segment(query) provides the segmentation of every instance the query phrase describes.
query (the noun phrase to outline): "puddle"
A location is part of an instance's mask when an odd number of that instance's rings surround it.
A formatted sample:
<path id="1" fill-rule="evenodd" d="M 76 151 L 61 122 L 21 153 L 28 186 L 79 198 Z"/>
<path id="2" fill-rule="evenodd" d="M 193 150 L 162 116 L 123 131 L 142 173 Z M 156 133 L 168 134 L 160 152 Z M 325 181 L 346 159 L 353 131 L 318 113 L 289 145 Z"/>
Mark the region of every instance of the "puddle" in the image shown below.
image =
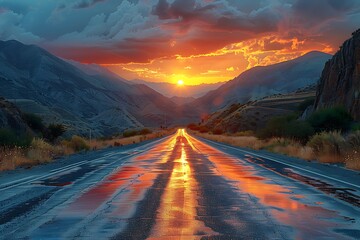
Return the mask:
<path id="1" fill-rule="evenodd" d="M 289 177 L 293 179 L 314 187 L 319 190 L 329 195 L 331 195 L 337 198 L 353 205 L 360 208 L 360 196 L 351 192 L 357 192 L 353 189 L 349 188 L 337 188 L 332 185 L 317 179 L 316 179 L 299 174 L 286 167 L 286 165 L 280 163 L 274 162 L 268 163 L 263 159 L 256 158 L 252 158 L 248 156 L 245 160 L 258 164 L 274 171 L 281 174 L 281 175 Z"/>

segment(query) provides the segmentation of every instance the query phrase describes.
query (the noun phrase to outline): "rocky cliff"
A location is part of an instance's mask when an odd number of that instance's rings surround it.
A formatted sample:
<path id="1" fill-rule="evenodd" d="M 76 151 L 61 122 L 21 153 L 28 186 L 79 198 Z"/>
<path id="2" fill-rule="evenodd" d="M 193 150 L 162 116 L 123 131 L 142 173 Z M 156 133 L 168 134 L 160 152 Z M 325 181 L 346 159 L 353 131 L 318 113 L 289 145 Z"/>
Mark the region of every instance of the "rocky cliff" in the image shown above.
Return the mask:
<path id="1" fill-rule="evenodd" d="M 360 29 L 352 34 L 352 38 L 344 42 L 339 51 L 325 64 L 318 87 L 316 97 L 314 108 L 316 110 L 327 107 L 337 106 L 340 105 L 345 107 L 351 114 L 355 120 L 360 121 Z"/>

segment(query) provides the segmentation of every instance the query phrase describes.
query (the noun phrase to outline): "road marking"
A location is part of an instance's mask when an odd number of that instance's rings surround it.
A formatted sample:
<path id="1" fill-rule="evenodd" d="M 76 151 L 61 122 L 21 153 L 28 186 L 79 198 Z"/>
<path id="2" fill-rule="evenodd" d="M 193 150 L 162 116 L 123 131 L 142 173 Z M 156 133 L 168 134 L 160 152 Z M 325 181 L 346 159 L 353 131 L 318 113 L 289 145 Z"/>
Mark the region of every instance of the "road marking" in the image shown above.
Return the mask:
<path id="1" fill-rule="evenodd" d="M 79 167 L 79 166 L 98 161 L 104 159 L 108 158 L 107 156 L 104 156 L 90 160 L 84 160 L 80 162 L 75 163 L 59 168 L 51 170 L 49 174 L 41 175 L 34 175 L 26 177 L 0 185 L 0 191 L 2 191 L 19 186 L 30 183 L 37 180 L 55 175 L 59 173 L 67 171 L 73 168 Z M 172 136 L 173 135 L 170 135 L 143 145 L 130 149 L 134 151 L 132 152 L 134 153 L 122 157 L 118 159 L 114 162 L 110 162 L 110 163 L 105 165 L 104 167 L 108 166 L 125 158 L 131 157 L 140 154 L 146 150 L 141 151 L 137 151 L 135 152 L 134 150 L 140 148 L 146 148 L 148 149 L 157 144 L 158 142 L 163 141 Z M 114 155 L 119 154 L 124 154 L 124 152 L 115 152 L 111 154 L 112 158 Z M 123 162 L 122 164 L 119 165 L 123 165 Z M 107 153 L 110 154 L 112 153 Z"/>
<path id="2" fill-rule="evenodd" d="M 355 184 L 351 183 L 338 179 L 316 172 L 299 167 L 292 164 L 286 163 L 275 159 L 271 157 L 270 157 L 255 153 L 240 149 L 235 147 L 229 146 L 210 140 L 202 138 L 200 138 L 211 143 L 224 147 L 236 150 L 241 152 L 259 157 L 285 165 L 296 169 L 310 173 L 316 175 L 335 181 L 348 185 L 353 187 L 360 188 L 360 186 Z"/>

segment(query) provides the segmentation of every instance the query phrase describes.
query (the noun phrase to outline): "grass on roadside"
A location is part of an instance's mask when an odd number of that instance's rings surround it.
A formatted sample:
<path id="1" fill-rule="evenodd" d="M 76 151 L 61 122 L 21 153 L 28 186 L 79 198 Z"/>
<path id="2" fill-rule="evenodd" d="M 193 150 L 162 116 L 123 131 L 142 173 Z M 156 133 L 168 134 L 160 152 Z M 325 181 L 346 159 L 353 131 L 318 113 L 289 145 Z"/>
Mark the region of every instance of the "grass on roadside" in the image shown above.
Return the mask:
<path id="1" fill-rule="evenodd" d="M 12 170 L 18 167 L 29 167 L 40 164 L 51 162 L 54 158 L 73 154 L 80 151 L 85 151 L 93 149 L 102 149 L 104 148 L 122 146 L 137 143 L 144 141 L 169 135 L 175 131 L 171 130 L 164 130 L 159 132 L 152 132 L 147 134 L 128 137 L 120 137 L 104 140 L 95 139 L 90 142 L 89 140 L 78 136 L 74 136 L 68 140 L 64 140 L 56 144 L 51 144 L 40 138 L 34 138 L 27 147 L 0 147 L 0 171 L 8 170 Z"/>
<path id="2" fill-rule="evenodd" d="M 259 139 L 253 136 L 248 136 L 240 133 L 232 135 L 217 135 L 206 133 L 192 132 L 197 135 L 204 138 L 215 141 L 229 144 L 234 146 L 250 148 L 255 150 L 259 150 L 263 149 L 271 152 L 278 153 L 307 160 L 317 160 L 324 163 L 344 163 L 347 168 L 356 170 L 360 170 L 360 130 L 343 137 L 340 132 L 335 131 L 333 132 L 322 132 L 317 134 L 310 138 L 309 142 L 305 145 L 295 140 L 281 138 Z"/>

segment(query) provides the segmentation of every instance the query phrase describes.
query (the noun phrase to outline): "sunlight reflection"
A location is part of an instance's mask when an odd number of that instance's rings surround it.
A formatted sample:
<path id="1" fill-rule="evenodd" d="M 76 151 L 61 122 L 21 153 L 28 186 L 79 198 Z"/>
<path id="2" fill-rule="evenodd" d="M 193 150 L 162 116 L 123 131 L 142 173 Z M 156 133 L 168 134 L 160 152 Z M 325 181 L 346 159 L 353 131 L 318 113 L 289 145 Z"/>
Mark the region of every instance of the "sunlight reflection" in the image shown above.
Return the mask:
<path id="1" fill-rule="evenodd" d="M 186 146 L 187 140 L 184 136 L 184 129 L 178 129 L 177 136 L 178 141 L 174 151 L 180 152 L 180 157 L 174 160 L 174 166 L 169 181 L 162 198 L 160 207 L 158 211 L 157 220 L 152 232 L 150 239 L 153 238 L 168 236 L 177 236 L 177 239 L 189 239 L 189 235 L 193 239 L 201 239 L 193 236 L 199 233 L 215 234 L 211 229 L 205 226 L 203 222 L 196 220 L 197 212 L 196 213 L 197 202 L 196 195 L 197 183 L 194 178 L 192 170 L 188 161 L 189 161 L 186 151 Z"/>
<path id="2" fill-rule="evenodd" d="M 256 197 L 265 206 L 271 207 L 270 210 L 273 216 L 282 223 L 292 226 L 296 229 L 305 230 L 299 232 L 297 237 L 302 238 L 307 237 L 303 235 L 303 233 L 309 233 L 315 236 L 322 236 L 326 235 L 328 229 L 335 226 L 335 224 L 329 221 L 319 221 L 319 219 L 329 219 L 334 218 L 334 212 L 328 210 L 318 206 L 310 206 L 299 201 L 299 197 L 291 194 L 292 190 L 277 184 L 270 183 L 268 178 L 256 176 L 257 172 L 253 167 L 214 148 L 184 133 L 184 136 L 192 142 L 202 154 L 207 154 L 209 160 L 215 164 L 217 172 L 213 172 L 216 174 L 220 174 L 230 180 L 235 181 L 235 184 L 241 192 L 247 193 Z M 312 229 L 315 225 L 319 228 L 323 229 L 320 234 L 316 229 Z"/>

